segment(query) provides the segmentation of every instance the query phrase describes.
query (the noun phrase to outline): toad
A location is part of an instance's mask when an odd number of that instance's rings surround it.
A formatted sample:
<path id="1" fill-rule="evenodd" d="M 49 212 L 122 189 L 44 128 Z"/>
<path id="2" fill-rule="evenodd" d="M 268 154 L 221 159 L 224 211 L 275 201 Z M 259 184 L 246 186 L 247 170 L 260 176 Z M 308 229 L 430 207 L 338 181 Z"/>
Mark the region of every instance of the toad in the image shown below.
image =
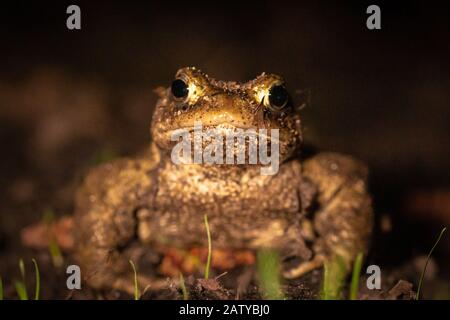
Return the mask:
<path id="1" fill-rule="evenodd" d="M 373 224 L 371 201 L 367 188 L 367 167 L 353 157 L 331 152 L 320 152 L 304 160 L 300 155 L 303 140 L 300 114 L 288 92 L 283 78 L 273 74 L 263 74 L 245 83 L 217 81 L 194 67 L 178 70 L 170 87 L 158 90 L 159 97 L 151 123 L 152 140 L 146 152 L 138 156 L 116 160 L 92 169 L 77 193 L 75 203 L 76 256 L 88 284 L 95 288 L 123 288 L 132 286 L 129 261 L 136 246 L 144 250 L 155 244 L 184 248 L 208 246 L 204 221 L 206 214 L 213 248 L 243 250 L 276 249 L 284 261 L 297 261 L 294 265 L 286 263 L 282 274 L 288 278 L 295 278 L 322 266 L 328 260 L 337 256 L 341 257 L 348 272 L 357 254 L 366 251 Z M 278 140 L 269 142 L 278 145 L 279 169 L 273 174 L 262 174 L 261 163 L 249 163 L 248 153 L 242 163 L 213 164 L 173 161 L 174 133 L 182 129 L 190 135 L 198 122 L 206 129 L 218 129 L 222 132 L 231 133 L 239 129 L 256 129 L 277 130 Z M 150 283 L 145 270 L 140 270 L 138 277 L 139 284 L 144 287 Z M 236 140 L 233 148 L 240 145 Z"/>

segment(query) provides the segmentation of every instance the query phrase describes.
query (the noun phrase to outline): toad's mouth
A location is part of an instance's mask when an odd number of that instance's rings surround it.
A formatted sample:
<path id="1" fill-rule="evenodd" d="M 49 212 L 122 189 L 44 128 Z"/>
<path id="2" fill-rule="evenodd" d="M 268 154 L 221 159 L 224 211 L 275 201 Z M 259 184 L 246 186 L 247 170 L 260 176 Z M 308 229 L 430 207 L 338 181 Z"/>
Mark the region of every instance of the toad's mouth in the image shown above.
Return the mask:
<path id="1" fill-rule="evenodd" d="M 201 122 L 197 122 L 193 125 L 173 129 L 159 128 L 162 130 L 154 132 L 156 135 L 155 139 L 159 146 L 165 149 L 172 149 L 176 146 L 184 146 L 184 148 L 192 149 L 199 148 L 202 150 L 209 150 L 212 148 L 223 148 L 224 152 L 245 153 L 245 158 L 248 158 L 250 152 L 257 152 L 262 148 L 270 154 L 274 148 L 279 151 L 280 139 L 278 129 L 272 129 L 260 128 L 245 124 L 241 126 L 237 126 L 229 122 L 222 122 L 212 125 L 203 126 Z"/>
<path id="2" fill-rule="evenodd" d="M 200 122 L 197 122 L 193 125 L 183 126 L 173 129 L 165 129 L 162 133 L 167 140 L 176 141 L 181 137 L 191 137 L 193 138 L 202 136 L 202 138 L 207 140 L 217 138 L 217 137 L 237 139 L 241 138 L 245 140 L 254 137 L 260 140 L 263 139 L 270 141 L 273 139 L 274 133 L 273 135 L 274 129 L 267 129 L 245 124 L 236 125 L 235 123 L 223 122 L 212 124 L 204 125 Z"/>
<path id="3" fill-rule="evenodd" d="M 258 130 L 258 127 L 250 124 L 246 122 L 234 121 L 210 121 L 198 121 L 186 123 L 179 123 L 174 126 L 171 126 L 162 130 L 165 134 L 170 134 L 174 132 L 184 131 L 191 132 L 198 130 L 209 131 L 216 130 L 220 132 L 226 133 L 230 133 L 235 131 L 252 129 L 254 130 Z"/>
<path id="4" fill-rule="evenodd" d="M 270 131 L 270 129 L 277 127 L 273 122 L 258 117 L 240 114 L 236 114 L 229 112 L 222 112 L 196 118 L 194 117 L 181 117 L 172 121 L 162 121 L 157 124 L 156 131 L 161 135 L 165 137 L 170 137 L 173 133 L 186 132 L 190 133 L 196 131 L 201 130 L 212 133 L 214 131 L 223 134 L 231 134 L 242 131 Z"/>

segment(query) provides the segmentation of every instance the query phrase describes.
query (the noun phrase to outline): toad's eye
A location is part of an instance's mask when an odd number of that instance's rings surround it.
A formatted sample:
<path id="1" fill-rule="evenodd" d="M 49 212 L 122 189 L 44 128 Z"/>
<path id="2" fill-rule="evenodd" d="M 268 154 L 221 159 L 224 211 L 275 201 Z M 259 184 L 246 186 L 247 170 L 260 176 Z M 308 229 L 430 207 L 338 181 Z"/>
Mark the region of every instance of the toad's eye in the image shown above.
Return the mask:
<path id="1" fill-rule="evenodd" d="M 270 88 L 268 96 L 269 107 L 277 111 L 281 110 L 284 106 L 285 107 L 289 100 L 289 96 L 287 91 L 284 86 L 280 85 L 274 85 Z"/>
<path id="2" fill-rule="evenodd" d="M 177 80 L 174 80 L 171 86 L 171 91 L 173 96 L 177 99 L 182 99 L 188 96 L 189 92 L 189 89 L 187 85 L 184 81 L 180 79 L 175 79 Z"/>

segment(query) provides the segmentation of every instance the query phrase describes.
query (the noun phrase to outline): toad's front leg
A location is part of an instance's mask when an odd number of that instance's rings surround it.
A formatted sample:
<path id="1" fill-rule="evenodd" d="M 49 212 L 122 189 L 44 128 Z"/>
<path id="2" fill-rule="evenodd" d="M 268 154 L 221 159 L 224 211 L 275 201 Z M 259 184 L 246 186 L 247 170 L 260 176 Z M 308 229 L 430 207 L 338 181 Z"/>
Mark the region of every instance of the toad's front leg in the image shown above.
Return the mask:
<path id="1" fill-rule="evenodd" d="M 132 276 L 132 271 L 129 261 L 131 259 L 129 247 L 136 239 L 137 221 L 136 216 L 138 209 L 149 207 L 155 191 L 154 174 L 155 160 L 149 159 L 121 159 L 100 166 L 92 171 L 86 178 L 76 197 L 76 211 L 75 215 L 76 227 L 76 258 L 79 262 L 84 279 L 92 287 L 98 289 L 115 288 L 129 292 L 133 289 Z M 141 287 L 147 285 L 146 277 L 140 276 Z"/>
<path id="2" fill-rule="evenodd" d="M 334 153 L 321 153 L 305 162 L 303 174 L 318 188 L 318 202 L 319 206 L 313 217 L 314 230 L 318 233 L 318 238 L 314 245 L 315 257 L 311 260 L 284 274 L 288 278 L 296 278 L 307 272 L 319 267 L 325 262 L 339 256 L 343 260 L 346 272 L 350 271 L 351 265 L 357 254 L 366 252 L 373 225 L 373 214 L 371 204 L 371 198 L 367 190 L 367 168 L 360 162 L 350 157 Z"/>

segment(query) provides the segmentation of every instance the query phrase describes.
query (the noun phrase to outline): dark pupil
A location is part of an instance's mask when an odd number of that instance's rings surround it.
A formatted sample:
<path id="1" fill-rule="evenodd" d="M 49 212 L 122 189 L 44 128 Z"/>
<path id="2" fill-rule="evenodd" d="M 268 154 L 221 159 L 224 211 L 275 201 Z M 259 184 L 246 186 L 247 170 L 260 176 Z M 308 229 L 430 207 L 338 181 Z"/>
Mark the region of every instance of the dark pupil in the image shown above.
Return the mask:
<path id="1" fill-rule="evenodd" d="M 286 90 L 283 86 L 279 85 L 276 85 L 271 88 L 269 92 L 269 101 L 272 106 L 279 107 L 283 107 L 286 103 L 288 99 L 288 94 Z"/>
<path id="2" fill-rule="evenodd" d="M 184 97 L 188 95 L 188 88 L 186 84 L 183 80 L 179 79 L 177 79 L 173 81 L 171 88 L 172 93 L 175 97 L 180 98 Z"/>

